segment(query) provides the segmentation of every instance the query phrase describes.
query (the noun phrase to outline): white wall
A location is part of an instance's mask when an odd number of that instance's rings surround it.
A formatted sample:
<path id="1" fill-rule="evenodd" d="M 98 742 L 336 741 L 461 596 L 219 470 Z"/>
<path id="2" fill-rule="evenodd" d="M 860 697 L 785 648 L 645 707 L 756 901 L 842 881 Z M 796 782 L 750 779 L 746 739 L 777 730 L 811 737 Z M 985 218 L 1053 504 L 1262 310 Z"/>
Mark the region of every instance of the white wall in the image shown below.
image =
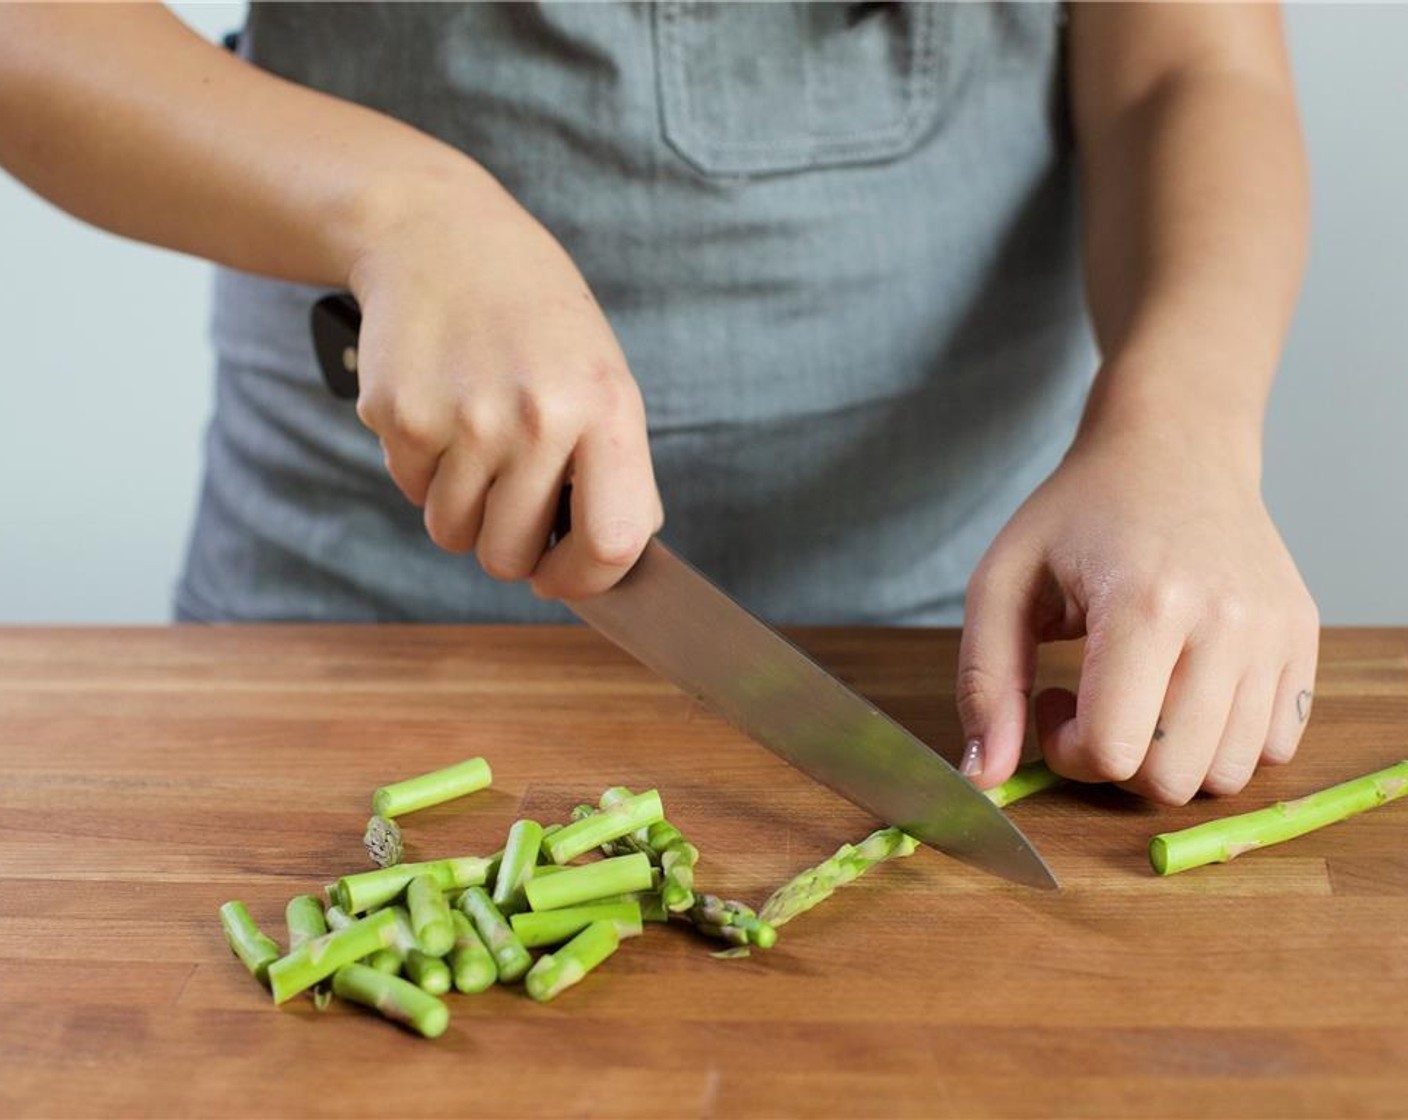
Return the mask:
<path id="1" fill-rule="evenodd" d="M 204 326 L 208 299 L 205 267 L 195 262 L 123 242 L 77 225 L 0 175 L 0 489 L 0 622 L 164 622 L 195 496 L 210 377 Z M 1401 212 L 1408 190 L 1408 7 L 1337 5 L 1291 7 L 1287 15 L 1313 164 L 1315 228 L 1309 276 L 1268 421 L 1266 497 L 1330 623 L 1408 623 L 1408 516 L 1408 375 L 1400 333 L 1408 326 L 1408 223 Z M 211 38 L 241 23 L 243 4 L 174 4 L 181 15 Z"/>

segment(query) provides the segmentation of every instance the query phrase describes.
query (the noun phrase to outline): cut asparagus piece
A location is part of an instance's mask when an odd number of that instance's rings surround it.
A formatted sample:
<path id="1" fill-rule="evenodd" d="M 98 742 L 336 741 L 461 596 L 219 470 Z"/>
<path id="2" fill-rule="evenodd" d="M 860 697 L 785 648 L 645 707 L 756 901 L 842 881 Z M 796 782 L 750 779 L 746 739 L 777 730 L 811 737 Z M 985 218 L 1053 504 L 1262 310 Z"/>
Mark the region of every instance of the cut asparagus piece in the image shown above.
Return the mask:
<path id="1" fill-rule="evenodd" d="M 564 864 L 604 844 L 630 834 L 663 818 L 663 807 L 657 790 L 651 790 L 639 795 L 620 799 L 598 813 L 577 820 L 544 840 L 543 846 L 555 864 Z"/>
<path id="2" fill-rule="evenodd" d="M 230 948 L 259 982 L 268 984 L 267 975 L 269 967 L 280 955 L 279 947 L 273 940 L 259 930 L 242 901 L 231 900 L 224 903 L 218 910 L 223 931 Z"/>
<path id="3" fill-rule="evenodd" d="M 641 935 L 643 931 L 641 908 L 636 901 L 588 905 L 560 910 L 514 914 L 510 919 L 513 930 L 526 947 L 535 948 L 564 942 L 595 921 L 609 921 L 615 924 L 619 940 Z"/>
<path id="4" fill-rule="evenodd" d="M 437 996 L 442 995 L 449 991 L 452 983 L 451 970 L 444 960 L 426 953 L 418 949 L 413 949 L 405 956 L 404 969 L 406 977 L 427 993 Z"/>
<path id="5" fill-rule="evenodd" d="M 365 830 L 363 839 L 364 845 L 373 863 L 382 868 L 394 866 L 401 863 L 404 857 L 404 845 L 400 828 L 392 819 L 379 815 L 373 815 L 369 820 Z"/>
<path id="6" fill-rule="evenodd" d="M 560 909 L 594 901 L 607 896 L 651 889 L 653 882 L 652 869 L 648 858 L 639 852 L 564 870 L 557 874 L 529 879 L 525 889 L 529 904 L 534 911 Z"/>
<path id="7" fill-rule="evenodd" d="M 494 861 L 492 857 L 469 856 L 430 861 L 401 864 L 393 867 L 345 876 L 339 880 L 339 892 L 343 909 L 351 913 L 360 913 L 394 900 L 417 875 L 432 875 L 443 892 L 483 884 Z"/>
<path id="8" fill-rule="evenodd" d="M 774 925 L 763 919 L 750 907 L 738 901 L 722 899 L 713 895 L 701 894 L 684 917 L 701 933 L 718 938 L 736 946 L 752 945 L 762 949 L 771 948 L 777 937 Z"/>
<path id="9" fill-rule="evenodd" d="M 552 823 L 543 827 L 542 839 L 544 839 L 557 833 L 565 826 L 560 823 Z M 551 864 L 550 858 L 543 849 L 540 842 L 540 846 L 538 856 L 538 863 L 555 866 Z"/>
<path id="10" fill-rule="evenodd" d="M 499 981 L 510 984 L 522 978 L 532 964 L 532 957 L 482 887 L 475 886 L 467 889 L 460 898 L 459 907 L 473 922 L 476 930 L 496 962 Z"/>
<path id="11" fill-rule="evenodd" d="M 1016 801 L 1060 783 L 1063 779 L 1055 773 L 1042 761 L 1034 761 L 1018 768 L 1008 780 L 984 792 L 988 799 L 1000 808 L 1005 807 Z"/>
<path id="12" fill-rule="evenodd" d="M 325 914 L 326 923 L 329 930 L 334 931 L 342 929 L 353 924 L 357 921 L 337 904 L 326 907 Z"/>
<path id="13" fill-rule="evenodd" d="M 525 983 L 529 996 L 541 1002 L 549 1001 L 568 988 L 578 983 L 594 968 L 616 951 L 620 941 L 616 927 L 611 921 L 598 921 L 589 925 L 554 953 L 544 954 L 533 966 L 526 978 Z"/>
<path id="14" fill-rule="evenodd" d="M 503 914 L 512 914 L 527 908 L 523 886 L 532 875 L 538 860 L 544 836 L 544 830 L 538 822 L 528 819 L 515 821 L 510 829 L 494 885 L 492 900 Z"/>
<path id="15" fill-rule="evenodd" d="M 1289 840 L 1408 795 L 1408 759 L 1390 767 L 1287 802 L 1280 802 L 1260 810 L 1207 822 L 1184 830 L 1153 836 L 1149 846 L 1149 857 L 1154 870 L 1162 876 L 1217 862 L 1226 862 L 1249 851 Z"/>
<path id="16" fill-rule="evenodd" d="M 908 856 L 916 850 L 918 842 L 897 828 L 890 827 L 874 832 L 858 845 L 845 844 L 825 861 L 795 877 L 781 887 L 767 900 L 759 913 L 760 918 L 777 928 L 822 902 L 838 889 L 876 865 L 892 858 Z"/>
<path id="17" fill-rule="evenodd" d="M 669 920 L 670 914 L 665 907 L 659 891 L 637 891 L 610 896 L 595 900 L 588 905 L 596 906 L 628 902 L 634 902 L 639 906 L 643 922 L 665 923 Z M 543 913 L 552 913 L 556 911 L 546 911 Z"/>
<path id="18" fill-rule="evenodd" d="M 305 941 L 326 934 L 329 930 L 322 904 L 315 895 L 300 895 L 293 898 L 286 904 L 285 913 L 289 950 L 294 950 Z M 313 1001 L 318 1010 L 324 1010 L 332 998 L 330 981 L 324 980 L 315 985 L 312 991 Z"/>
<path id="19" fill-rule="evenodd" d="M 314 895 L 300 895 L 290 899 L 285 908 L 285 917 L 290 951 L 297 949 L 303 942 L 328 933 L 328 925 L 322 905 Z"/>
<path id="20" fill-rule="evenodd" d="M 694 903 L 694 869 L 700 856 L 696 847 L 681 838 L 659 850 L 663 880 L 661 892 L 662 899 L 667 909 L 673 912 L 687 911 Z"/>
<path id="21" fill-rule="evenodd" d="M 411 880 L 407 888 L 407 900 L 411 925 L 420 948 L 429 955 L 439 957 L 446 955 L 454 945 L 454 934 L 449 905 L 436 879 L 430 875 L 421 875 Z"/>
<path id="22" fill-rule="evenodd" d="M 436 1038 L 444 1032 L 449 1022 L 448 1008 L 441 1000 L 401 978 L 387 975 L 357 964 L 348 964 L 337 970 L 333 977 L 333 990 L 338 997 L 373 1008 L 386 1018 L 405 1025 L 428 1038 Z"/>
<path id="23" fill-rule="evenodd" d="M 305 942 L 297 949 L 268 965 L 268 977 L 276 1005 L 282 1003 L 334 973 L 338 969 L 390 945 L 395 935 L 396 916 L 391 910 L 381 910 L 348 927 Z"/>
<path id="24" fill-rule="evenodd" d="M 700 856 L 697 848 L 687 842 L 681 832 L 663 816 L 643 829 L 637 829 L 599 845 L 603 854 L 612 857 L 638 852 L 645 854 L 652 864 L 661 869 L 662 896 L 668 909 L 681 914 L 693 905 L 694 869 Z M 572 810 L 573 821 L 581 822 L 597 813 L 612 811 L 630 803 L 633 796 L 626 787 L 614 787 L 604 792 L 601 798 L 602 810 L 583 804 Z"/>
<path id="25" fill-rule="evenodd" d="M 451 914 L 456 936 L 456 943 L 447 960 L 450 968 L 455 989 L 462 993 L 477 993 L 485 990 L 494 984 L 499 976 L 493 956 L 478 934 L 471 919 L 461 910 L 455 909 Z"/>
<path id="26" fill-rule="evenodd" d="M 403 970 L 405 958 L 403 954 L 392 948 L 384 948 L 376 951 L 363 958 L 359 962 L 379 972 L 390 975 L 399 975 Z"/>
<path id="27" fill-rule="evenodd" d="M 388 818 L 400 816 L 451 800 L 488 787 L 492 781 L 492 773 L 488 762 L 482 758 L 472 758 L 446 768 L 379 788 L 373 795 L 373 813 Z"/>

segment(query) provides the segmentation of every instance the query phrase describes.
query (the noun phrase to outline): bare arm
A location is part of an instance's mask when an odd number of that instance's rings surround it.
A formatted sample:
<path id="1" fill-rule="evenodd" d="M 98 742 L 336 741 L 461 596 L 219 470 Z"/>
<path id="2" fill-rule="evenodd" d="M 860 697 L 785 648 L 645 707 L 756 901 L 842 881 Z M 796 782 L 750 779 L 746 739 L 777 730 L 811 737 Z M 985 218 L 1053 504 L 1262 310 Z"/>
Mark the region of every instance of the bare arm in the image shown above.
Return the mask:
<path id="1" fill-rule="evenodd" d="M 1261 439 L 1265 405 L 1302 272 L 1306 235 L 1306 173 L 1278 10 L 1266 4 L 1090 4 L 1071 8 L 1070 75 L 1081 170 L 1088 298 L 1101 349 L 1101 364 L 1077 438 L 1062 463 L 999 534 L 970 581 L 958 687 L 969 771 L 986 786 L 1004 779 L 1018 760 L 1039 641 L 1087 637 L 1078 695 L 1054 689 L 1036 697 L 1036 722 L 1043 752 L 1054 769 L 1073 778 L 1114 781 L 1161 801 L 1181 804 L 1201 789 L 1225 794 L 1242 789 L 1259 761 L 1286 761 L 1297 748 L 1315 677 L 1318 621 L 1313 603 L 1260 499 Z"/>
<path id="2" fill-rule="evenodd" d="M 0 164 L 42 196 L 81 219 L 117 233 L 257 273 L 326 285 L 346 284 L 352 263 L 381 229 L 416 204 L 414 195 L 477 182 L 485 190 L 493 181 L 467 157 L 438 141 L 384 115 L 280 79 L 242 61 L 199 37 L 161 4 L 78 4 L 0 3 Z"/>
<path id="3" fill-rule="evenodd" d="M 0 164 L 45 197 L 82 219 L 124 235 L 272 277 L 352 289 L 363 306 L 359 417 L 382 441 L 389 473 L 409 500 L 423 509 L 428 535 L 446 550 L 475 553 L 490 576 L 527 581 L 543 596 L 581 597 L 610 586 L 629 568 L 661 520 L 639 391 L 603 314 L 563 248 L 470 157 L 390 117 L 274 77 L 203 41 L 161 5 L 0 4 Z M 573 530 L 557 548 L 544 552 L 560 492 L 573 479 Z"/>
<path id="4" fill-rule="evenodd" d="M 1258 461 L 1266 400 L 1299 286 L 1306 251 L 1307 177 L 1291 75 L 1275 4 L 1073 4 L 1070 54 L 1073 108 L 1081 158 L 1089 301 L 1106 364 L 1091 403 L 1091 419 L 1129 409 L 1220 431 L 1244 448 L 1249 469 Z"/>

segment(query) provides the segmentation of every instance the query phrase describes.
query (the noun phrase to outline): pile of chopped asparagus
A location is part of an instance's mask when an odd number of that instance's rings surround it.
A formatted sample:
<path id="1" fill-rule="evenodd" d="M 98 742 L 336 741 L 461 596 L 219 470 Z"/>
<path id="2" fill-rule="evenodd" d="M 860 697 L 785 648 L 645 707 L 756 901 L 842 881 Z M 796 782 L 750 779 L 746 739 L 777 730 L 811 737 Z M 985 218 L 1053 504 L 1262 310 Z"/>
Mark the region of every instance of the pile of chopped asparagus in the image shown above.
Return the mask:
<path id="1" fill-rule="evenodd" d="M 258 929 L 243 902 L 229 901 L 219 910 L 228 945 L 280 1005 L 307 991 L 321 1010 L 334 997 L 365 1005 L 431 1039 L 444 1032 L 450 1019 L 445 994 L 481 992 L 495 984 L 521 984 L 533 1000 L 549 1001 L 576 984 L 650 923 L 685 924 L 734 953 L 773 947 L 777 926 L 819 902 L 872 865 L 914 851 L 916 841 L 888 828 L 805 873 L 777 892 L 788 901 L 772 920 L 743 903 L 695 891 L 699 851 L 666 817 L 658 790 L 606 789 L 596 805 L 577 805 L 570 823 L 546 825 L 526 818 L 513 823 L 500 852 L 407 863 L 397 817 L 487 788 L 493 779 L 488 762 L 478 758 L 376 790 L 364 842 L 376 870 L 349 873 L 324 887 L 325 901 L 310 893 L 292 898 L 286 907 L 287 953 Z"/>
<path id="2" fill-rule="evenodd" d="M 242 901 L 228 901 L 219 915 L 230 948 L 279 1005 L 307 991 L 320 1010 L 335 997 L 367 1006 L 431 1039 L 447 1029 L 450 1010 L 440 997 L 453 990 L 466 995 L 521 982 L 530 998 L 547 1002 L 581 981 L 649 923 L 677 923 L 722 943 L 721 958 L 773 947 L 779 928 L 882 862 L 912 854 L 919 842 L 897 828 L 883 828 L 804 871 L 772 893 L 760 910 L 695 889 L 699 850 L 666 818 L 658 790 L 635 794 L 623 787 L 608 788 L 595 805 L 578 804 L 566 825 L 516 820 L 500 852 L 407 863 L 397 817 L 487 788 L 493 777 L 487 761 L 479 758 L 376 790 L 364 842 L 376 870 L 351 873 L 324 887 L 325 901 L 308 893 L 286 904 L 287 952 L 259 930 Z M 1159 874 L 1168 874 L 1282 841 L 1408 794 L 1408 762 L 1291 803 L 1153 838 L 1150 860 Z M 1001 808 L 1062 780 L 1040 762 L 1027 765 L 986 795 Z"/>

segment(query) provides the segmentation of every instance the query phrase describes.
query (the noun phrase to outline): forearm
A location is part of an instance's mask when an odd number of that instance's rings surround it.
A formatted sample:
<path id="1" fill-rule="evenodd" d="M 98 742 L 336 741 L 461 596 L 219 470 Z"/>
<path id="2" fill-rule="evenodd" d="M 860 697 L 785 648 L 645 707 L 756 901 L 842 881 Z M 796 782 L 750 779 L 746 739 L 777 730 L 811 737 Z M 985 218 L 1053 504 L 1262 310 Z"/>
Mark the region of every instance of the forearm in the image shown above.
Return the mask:
<path id="1" fill-rule="evenodd" d="M 488 174 L 452 148 L 391 118 L 277 78 L 204 41 L 161 5 L 0 4 L 0 164 L 36 192 L 77 217 L 113 232 L 249 271 L 301 282 L 331 285 L 347 284 L 355 262 L 381 230 L 394 227 L 422 198 L 459 190 L 498 190 Z"/>
<path id="2" fill-rule="evenodd" d="M 1243 448 L 1248 467 L 1259 461 L 1261 424 L 1280 349 L 1293 309 L 1305 256 L 1307 195 L 1304 160 L 1290 79 L 1262 54 L 1248 65 L 1236 56 L 1236 36 L 1226 54 L 1214 51 L 1141 82 L 1132 75 L 1115 75 L 1116 97 L 1089 91 L 1118 36 L 1086 40 L 1085 50 L 1103 49 L 1100 58 L 1081 60 L 1080 19 L 1118 20 L 1114 11 L 1095 16 L 1077 8 L 1074 51 L 1088 78 L 1084 93 L 1078 83 L 1076 101 L 1085 218 L 1088 298 L 1104 361 L 1088 410 L 1086 426 L 1148 420 L 1167 426 L 1196 425 Z"/>

